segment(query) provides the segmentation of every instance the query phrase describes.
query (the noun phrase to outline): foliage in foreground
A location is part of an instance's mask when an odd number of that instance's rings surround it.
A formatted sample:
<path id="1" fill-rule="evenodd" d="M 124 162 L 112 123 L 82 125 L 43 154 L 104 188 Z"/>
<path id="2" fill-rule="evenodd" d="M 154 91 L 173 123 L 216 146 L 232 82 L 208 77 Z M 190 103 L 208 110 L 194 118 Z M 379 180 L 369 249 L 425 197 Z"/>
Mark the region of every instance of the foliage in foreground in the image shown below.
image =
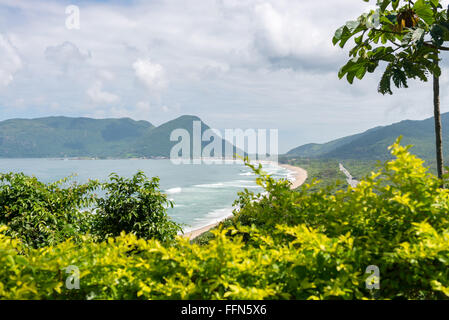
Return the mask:
<path id="1" fill-rule="evenodd" d="M 363 180 L 356 188 L 334 191 L 327 189 L 309 193 L 307 184 L 298 192 L 291 191 L 287 180 L 276 181 L 262 172 L 260 167 L 254 169 L 259 175 L 258 181 L 269 193 L 256 195 L 247 191 L 241 194 L 238 202 L 242 208 L 236 213 L 233 226 L 214 231 L 215 237 L 204 245 L 191 244 L 186 240 L 179 237 L 173 245 L 163 245 L 155 239 L 144 240 L 126 233 L 99 243 L 87 237 L 80 243 L 68 240 L 56 245 L 35 249 L 23 247 L 20 242 L 0 232 L 0 298 L 45 299 L 355 299 L 372 298 L 373 294 L 366 288 L 366 268 L 373 264 L 380 268 L 380 290 L 375 294 L 384 299 L 439 299 L 449 297 L 449 223 L 447 215 L 449 211 L 449 190 L 438 188 L 441 182 L 422 166 L 422 161 L 408 153 L 408 149 L 396 143 L 391 150 L 396 159 L 386 163 L 382 169 Z M 65 287 L 67 276 L 64 269 L 71 265 L 80 268 L 80 288 L 71 290 Z"/>
<path id="2" fill-rule="evenodd" d="M 51 245 L 71 237 L 76 239 L 90 229 L 89 219 L 89 212 L 84 209 L 91 206 L 95 199 L 93 192 L 99 184 L 93 180 L 81 185 L 73 184 L 65 188 L 64 184 L 68 183 L 68 178 L 48 184 L 43 183 L 36 178 L 27 176 L 22 173 L 0 174 L 0 224 L 8 225 L 8 234 L 13 237 L 21 239 L 24 244 L 35 247 Z"/>
<path id="3" fill-rule="evenodd" d="M 119 236 L 121 232 L 132 233 L 141 238 L 147 239 L 154 238 L 158 239 L 163 242 L 171 242 L 181 229 L 179 225 L 168 219 L 166 209 L 168 207 L 173 207 L 173 203 L 166 198 L 168 197 L 159 190 L 159 178 L 155 177 L 148 179 L 143 172 L 139 172 L 130 179 L 126 179 L 115 174 L 110 174 L 110 182 L 102 184 L 102 188 L 106 193 L 106 197 L 102 198 L 97 198 L 96 203 L 97 204 L 93 230 L 102 240 L 112 236 Z"/>
<path id="4" fill-rule="evenodd" d="M 440 0 L 377 0 L 376 5 L 376 10 L 372 10 L 359 16 L 356 20 L 350 21 L 336 31 L 332 41 L 334 45 L 338 44 L 342 49 L 350 39 L 354 39 L 354 44 L 349 53 L 350 59 L 339 71 L 339 78 L 345 77 L 352 84 L 355 78 L 362 79 L 367 72 L 372 73 L 380 66 L 386 65 L 377 90 L 383 94 L 392 94 L 391 83 L 398 87 L 408 87 L 408 79 L 418 79 L 422 81 L 428 81 L 429 74 L 439 77 L 442 72 L 438 65 L 440 49 L 448 49 L 441 46 L 449 40 L 449 19 L 448 10 L 443 8 Z"/>
<path id="5" fill-rule="evenodd" d="M 97 240 L 105 240 L 109 236 L 118 236 L 123 231 L 136 234 L 140 237 L 145 239 L 154 238 L 170 243 L 181 229 L 179 225 L 169 219 L 167 215 L 166 208 L 171 205 L 166 196 L 160 192 L 158 178 L 149 179 L 141 171 L 129 179 L 121 178 L 114 174 L 110 175 L 110 181 L 103 183 L 91 180 L 84 184 L 69 183 L 69 177 L 50 184 L 42 183 L 35 177 L 30 177 L 20 173 L 0 174 L 0 223 L 8 226 L 7 234 L 22 241 L 23 245 L 36 248 L 55 244 L 72 237 L 74 241 L 81 241 L 81 236 L 88 233 L 94 235 Z M 105 195 L 101 197 L 97 195 L 95 191 L 102 191 Z"/>

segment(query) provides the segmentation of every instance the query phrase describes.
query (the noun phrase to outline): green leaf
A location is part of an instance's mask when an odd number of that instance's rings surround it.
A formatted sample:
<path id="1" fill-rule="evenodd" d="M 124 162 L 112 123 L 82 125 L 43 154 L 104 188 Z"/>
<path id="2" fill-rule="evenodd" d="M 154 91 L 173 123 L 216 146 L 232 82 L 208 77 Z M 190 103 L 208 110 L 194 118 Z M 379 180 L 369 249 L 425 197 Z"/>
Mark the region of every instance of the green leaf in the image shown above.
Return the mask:
<path id="1" fill-rule="evenodd" d="M 354 31 L 360 24 L 360 22 L 358 21 L 348 21 L 347 23 L 346 21 L 346 26 L 349 30 L 350 33 L 354 32 Z"/>
<path id="2" fill-rule="evenodd" d="M 390 0 L 378 0 L 378 3 L 377 4 L 379 5 L 381 12 L 384 12 L 385 10 L 392 1 Z"/>
<path id="3" fill-rule="evenodd" d="M 439 3 L 439 0 L 430 0 L 431 4 L 435 7 L 438 7 Z"/>
<path id="4" fill-rule="evenodd" d="M 342 27 L 338 28 L 335 32 L 333 39 L 333 43 L 334 45 L 340 40 L 343 33 L 344 27 L 343 25 Z"/>
<path id="5" fill-rule="evenodd" d="M 363 66 L 360 66 L 355 75 L 360 81 L 364 76 L 366 73 L 367 69 L 365 65 L 361 65 Z"/>
<path id="6" fill-rule="evenodd" d="M 418 0 L 415 4 L 413 8 L 417 15 L 429 25 L 431 25 L 435 22 L 434 13 L 432 7 L 429 3 L 424 0 Z"/>
<path id="7" fill-rule="evenodd" d="M 413 33 L 411 39 L 412 42 L 417 42 L 421 40 L 424 36 L 424 34 L 425 30 L 421 28 L 417 28 Z"/>
<path id="8" fill-rule="evenodd" d="M 392 6 L 395 11 L 397 8 L 398 8 L 400 0 L 395 0 L 392 2 Z"/>

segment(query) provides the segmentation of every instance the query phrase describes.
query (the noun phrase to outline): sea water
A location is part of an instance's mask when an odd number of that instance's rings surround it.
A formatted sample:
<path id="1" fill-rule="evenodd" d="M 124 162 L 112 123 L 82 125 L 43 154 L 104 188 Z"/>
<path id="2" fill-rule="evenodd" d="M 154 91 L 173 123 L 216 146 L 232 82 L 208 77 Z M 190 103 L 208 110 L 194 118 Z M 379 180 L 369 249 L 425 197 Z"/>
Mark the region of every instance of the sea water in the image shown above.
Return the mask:
<path id="1" fill-rule="evenodd" d="M 169 160 L 126 159 L 120 160 L 84 160 L 50 159 L 0 159 L 0 172 L 22 172 L 28 175 L 33 175 L 44 182 L 53 182 L 68 176 L 76 175 L 71 180 L 83 183 L 90 179 L 107 180 L 109 174 L 116 173 L 121 176 L 130 177 L 139 170 L 143 171 L 148 177 L 156 176 L 160 178 L 160 187 L 174 203 L 174 208 L 168 208 L 168 214 L 173 220 L 182 224 L 185 233 L 219 221 L 232 214 L 232 204 L 238 197 L 237 193 L 246 188 L 256 193 L 264 191 L 255 182 L 255 176 L 250 169 L 240 162 L 234 162 L 230 164 L 191 164 L 175 165 Z M 263 164 L 263 170 L 270 174 L 275 178 L 291 178 L 291 172 L 273 163 Z"/>

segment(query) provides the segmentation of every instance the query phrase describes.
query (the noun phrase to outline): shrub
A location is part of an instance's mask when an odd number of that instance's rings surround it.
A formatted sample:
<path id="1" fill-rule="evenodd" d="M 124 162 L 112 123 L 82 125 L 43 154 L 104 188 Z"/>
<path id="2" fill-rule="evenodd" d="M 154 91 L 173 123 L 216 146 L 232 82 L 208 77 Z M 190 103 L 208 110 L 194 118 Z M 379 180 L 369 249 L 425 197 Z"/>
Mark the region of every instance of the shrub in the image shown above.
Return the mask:
<path id="1" fill-rule="evenodd" d="M 105 197 L 96 198 L 96 206 L 93 233 L 103 239 L 118 236 L 123 231 L 134 234 L 141 238 L 146 239 L 154 238 L 164 242 L 168 242 L 174 239 L 178 232 L 182 230 L 180 226 L 168 218 L 166 208 L 169 206 L 173 207 L 173 203 L 166 198 L 168 197 L 159 190 L 159 180 L 156 176 L 149 180 L 143 172 L 139 172 L 129 179 L 121 177 L 115 174 L 110 174 L 110 181 L 102 184 L 102 188 L 106 193 Z"/>
<path id="2" fill-rule="evenodd" d="M 78 238 L 82 234 L 88 232 L 90 225 L 90 220 L 88 212 L 83 210 L 94 202 L 94 197 L 91 192 L 98 186 L 97 182 L 93 181 L 79 185 L 74 183 L 64 188 L 64 184 L 68 184 L 69 178 L 48 184 L 38 181 L 36 177 L 30 177 L 20 173 L 0 174 L 0 224 L 8 224 L 8 235 L 22 240 L 24 244 L 34 247 L 39 247 L 54 244 L 70 237 Z"/>
<path id="3" fill-rule="evenodd" d="M 331 188 L 309 193 L 310 185 L 303 186 L 299 192 L 291 191 L 287 180 L 276 181 L 253 166 L 254 171 L 260 175 L 257 181 L 269 193 L 256 195 L 247 191 L 241 194 L 237 202 L 241 207 L 231 222 L 235 225 L 213 231 L 214 237 L 201 246 L 180 237 L 168 246 L 155 239 L 140 239 L 134 234 L 122 234 L 106 241 L 96 242 L 86 236 L 81 244 L 70 240 L 51 246 L 23 251 L 20 242 L 12 238 L 4 228 L 0 228 L 0 297 L 8 299 L 363 299 L 377 297 L 383 299 L 449 299 L 449 221 L 449 190 L 440 188 L 441 181 L 426 171 L 421 162 L 397 142 L 392 147 L 392 153 L 396 158 L 366 178 L 356 187 L 334 192 Z M 380 289 L 376 295 L 366 288 L 367 275 L 365 269 L 374 264 L 380 269 Z M 66 290 L 64 269 L 71 265 L 78 266 L 80 273 L 80 289 Z M 116 184 L 126 189 L 130 181 Z M 124 200 L 118 197 L 117 204 Z"/>
<path id="4" fill-rule="evenodd" d="M 98 241 L 104 240 L 111 236 L 118 236 L 121 232 L 134 233 L 140 237 L 147 239 L 154 237 L 164 242 L 172 241 L 181 227 L 168 219 L 165 208 L 172 205 L 165 195 L 160 192 L 157 178 L 148 179 L 141 171 L 130 179 L 121 178 L 114 174 L 110 178 L 110 182 L 102 183 L 91 181 L 85 184 L 69 183 L 69 177 L 49 184 L 40 181 L 35 177 L 30 177 L 20 173 L 0 174 L 0 223 L 8 226 L 7 234 L 14 238 L 20 239 L 25 247 L 42 247 L 55 244 L 70 238 L 79 241 L 83 234 L 93 234 Z M 93 191 L 105 191 L 105 197 L 98 197 Z"/>
<path id="5" fill-rule="evenodd" d="M 271 235 L 278 224 L 284 224 L 290 227 L 304 225 L 331 239 L 337 240 L 342 237 L 350 237 L 358 266 L 355 270 L 363 272 L 368 265 L 376 265 L 380 268 L 382 284 L 381 297 L 388 298 L 429 298 L 445 296 L 433 290 L 437 287 L 432 281 L 438 281 L 447 285 L 446 271 L 447 265 L 444 250 L 438 252 L 443 256 L 432 257 L 423 254 L 419 260 L 411 255 L 406 259 L 404 248 L 422 248 L 425 244 L 422 231 L 424 225 L 434 232 L 434 240 L 438 239 L 440 248 L 449 228 L 449 190 L 441 188 L 442 182 L 425 168 L 422 161 L 408 152 L 409 148 L 400 146 L 398 140 L 390 149 L 395 159 L 387 162 L 380 169 L 363 179 L 357 187 L 337 191 L 331 188 L 323 189 L 317 192 L 307 192 L 313 185 L 305 185 L 297 193 L 289 191 L 287 181 L 276 182 L 269 176 L 263 174 L 260 167 L 253 169 L 262 177 L 257 180 L 268 192 L 267 196 L 255 195 L 249 192 L 241 193 L 237 202 L 241 207 L 235 218 L 236 224 L 257 226 L 258 232 Z M 292 239 L 282 234 L 275 237 L 281 243 Z M 441 276 L 445 278 L 443 282 L 434 279 Z M 255 242 L 251 237 L 247 237 L 249 242 Z"/>

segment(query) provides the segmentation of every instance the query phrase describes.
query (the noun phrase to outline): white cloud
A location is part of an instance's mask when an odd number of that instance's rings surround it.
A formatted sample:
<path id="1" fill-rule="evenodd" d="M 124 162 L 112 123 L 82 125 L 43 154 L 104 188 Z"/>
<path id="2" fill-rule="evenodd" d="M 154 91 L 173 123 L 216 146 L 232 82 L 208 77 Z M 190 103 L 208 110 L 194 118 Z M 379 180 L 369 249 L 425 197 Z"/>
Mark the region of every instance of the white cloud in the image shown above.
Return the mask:
<path id="1" fill-rule="evenodd" d="M 15 73 L 22 68 L 22 61 L 17 51 L 9 39 L 2 34 L 0 34 L 0 86 L 7 86 L 13 81 Z"/>
<path id="2" fill-rule="evenodd" d="M 139 101 L 136 105 L 136 111 L 139 113 L 145 113 L 150 111 L 151 110 L 149 102 Z"/>
<path id="3" fill-rule="evenodd" d="M 44 53 L 46 58 L 49 62 L 54 63 L 62 67 L 63 71 L 68 71 L 66 70 L 70 67 L 78 68 L 77 67 L 91 57 L 91 52 L 83 53 L 73 42 L 66 41 L 58 45 L 53 46 L 49 46 L 46 48 Z"/>
<path id="4" fill-rule="evenodd" d="M 102 79 L 109 81 L 114 80 L 115 78 L 115 74 L 107 70 L 101 70 L 99 71 L 98 72 L 98 76 Z"/>
<path id="5" fill-rule="evenodd" d="M 136 75 L 139 80 L 143 82 L 146 87 L 151 90 L 158 90 L 163 89 L 167 86 L 167 82 L 164 68 L 159 64 L 153 63 L 148 59 L 138 59 L 132 65 Z"/>
<path id="6" fill-rule="evenodd" d="M 8 36 L 0 36 L 0 86 L 9 85 L 0 96 L 1 118 L 40 116 L 54 114 L 73 116 L 116 116 L 125 115 L 137 118 L 145 117 L 152 123 L 161 123 L 181 114 L 196 114 L 212 126 L 219 128 L 233 127 L 276 128 L 290 132 L 289 136 L 282 138 L 281 150 L 308 142 L 319 142 L 407 118 L 419 119 L 432 115 L 431 84 L 424 86 L 411 80 L 411 89 L 396 90 L 394 96 L 381 96 L 376 91 L 379 74 L 370 75 L 352 85 L 337 77 L 338 68 L 348 59 L 348 49 L 335 48 L 331 42 L 333 32 L 345 22 L 370 9 L 373 2 L 345 0 L 322 2 L 314 0 L 227 0 L 101 1 L 84 1 L 81 10 L 81 29 L 76 31 L 65 28 L 65 3 L 57 0 L 47 0 L 38 5 L 32 0 L 0 0 L 0 19 L 8 28 Z M 442 90 L 442 112 L 449 96 Z M 57 110 L 50 109 L 53 102 L 60 104 Z M 442 78 L 442 88 L 449 85 Z M 151 92 L 151 103 L 146 102 Z"/>
<path id="7" fill-rule="evenodd" d="M 100 103 L 113 103 L 118 101 L 119 97 L 116 95 L 103 90 L 103 85 L 101 81 L 96 81 L 87 91 L 88 96 L 92 99 L 93 102 Z"/>

